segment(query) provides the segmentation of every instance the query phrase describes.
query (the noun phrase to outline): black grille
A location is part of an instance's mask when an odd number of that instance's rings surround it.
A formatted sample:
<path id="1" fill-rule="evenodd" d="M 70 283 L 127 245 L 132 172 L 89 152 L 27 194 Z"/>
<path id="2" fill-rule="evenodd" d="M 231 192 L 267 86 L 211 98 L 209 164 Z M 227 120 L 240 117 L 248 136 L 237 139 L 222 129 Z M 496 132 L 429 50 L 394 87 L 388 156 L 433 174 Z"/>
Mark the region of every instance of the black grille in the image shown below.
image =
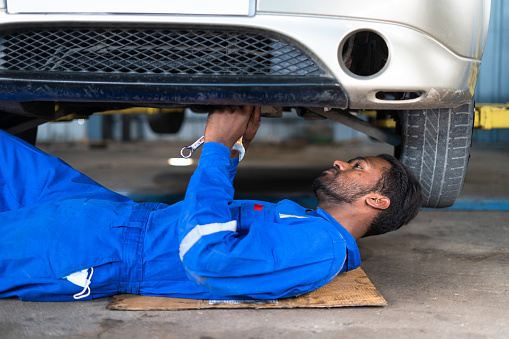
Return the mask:
<path id="1" fill-rule="evenodd" d="M 35 72 L 67 72 L 106 73 L 208 75 L 215 75 L 314 76 L 324 74 L 311 59 L 298 48 L 283 40 L 258 33 L 213 30 L 177 29 L 143 29 L 71 28 L 52 28 L 0 34 L 0 70 Z"/>

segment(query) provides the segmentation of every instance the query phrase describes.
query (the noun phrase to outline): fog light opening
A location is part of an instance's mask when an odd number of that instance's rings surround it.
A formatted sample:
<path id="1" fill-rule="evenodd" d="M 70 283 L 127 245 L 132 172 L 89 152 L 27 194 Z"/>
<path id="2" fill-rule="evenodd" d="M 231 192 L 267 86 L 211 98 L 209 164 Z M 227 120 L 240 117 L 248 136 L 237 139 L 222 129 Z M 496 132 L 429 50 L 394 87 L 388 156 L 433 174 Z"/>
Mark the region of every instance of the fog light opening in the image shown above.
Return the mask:
<path id="1" fill-rule="evenodd" d="M 387 45 L 383 38 L 375 32 L 365 30 L 367 31 L 358 31 L 349 35 L 346 40 L 345 40 L 341 49 L 340 61 L 345 68 L 352 73 L 359 76 L 371 76 L 380 72 L 387 62 L 389 54 Z"/>
<path id="2" fill-rule="evenodd" d="M 376 99 L 380 100 L 389 101 L 401 101 L 418 99 L 418 98 L 422 97 L 423 93 L 418 91 L 413 92 L 393 91 L 392 92 L 386 91 L 378 91 L 375 95 Z"/>

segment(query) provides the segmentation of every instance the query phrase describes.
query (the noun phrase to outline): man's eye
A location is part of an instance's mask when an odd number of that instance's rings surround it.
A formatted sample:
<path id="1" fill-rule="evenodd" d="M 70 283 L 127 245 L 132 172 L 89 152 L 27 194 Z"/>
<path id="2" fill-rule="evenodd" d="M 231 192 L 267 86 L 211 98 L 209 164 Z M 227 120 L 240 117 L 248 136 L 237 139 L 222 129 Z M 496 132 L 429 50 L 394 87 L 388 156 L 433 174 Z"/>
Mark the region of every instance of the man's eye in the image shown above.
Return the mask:
<path id="1" fill-rule="evenodd" d="M 361 166 L 358 164 L 354 164 L 353 166 L 354 168 L 363 169 L 362 166 Z"/>

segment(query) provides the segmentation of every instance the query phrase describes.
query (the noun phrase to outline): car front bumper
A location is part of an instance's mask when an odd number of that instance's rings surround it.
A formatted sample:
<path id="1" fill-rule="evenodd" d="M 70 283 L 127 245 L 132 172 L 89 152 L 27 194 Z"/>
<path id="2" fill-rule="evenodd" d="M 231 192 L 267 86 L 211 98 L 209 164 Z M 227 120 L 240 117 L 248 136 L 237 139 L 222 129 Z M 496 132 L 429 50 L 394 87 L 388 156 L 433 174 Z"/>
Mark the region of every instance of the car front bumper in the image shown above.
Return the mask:
<path id="1" fill-rule="evenodd" d="M 282 75 L 273 77 L 228 75 L 221 76 L 195 75 L 186 77 L 168 74 L 160 75 L 110 74 L 15 71 L 0 69 L 0 100 L 17 101 L 81 101 L 174 104 L 256 104 L 286 106 L 328 107 L 360 109 L 402 109 L 444 107 L 454 107 L 470 99 L 473 94 L 479 70 L 480 60 L 479 56 L 466 57 L 457 53 L 433 36 L 413 27 L 394 22 L 331 16 L 286 14 L 265 12 L 250 16 L 106 15 L 82 14 L 0 14 L 0 33 L 15 30 L 28 30 L 50 26 L 69 27 L 110 27 L 114 26 L 131 27 L 152 26 L 174 28 L 190 27 L 263 32 L 282 37 L 301 50 L 317 65 L 321 72 L 318 76 L 290 76 Z M 359 76 L 351 73 L 341 60 L 340 53 L 348 36 L 357 31 L 371 31 L 381 36 L 387 44 L 389 55 L 385 66 L 373 76 Z M 380 99 L 377 93 L 408 93 L 421 93 L 418 97 L 402 100 Z"/>

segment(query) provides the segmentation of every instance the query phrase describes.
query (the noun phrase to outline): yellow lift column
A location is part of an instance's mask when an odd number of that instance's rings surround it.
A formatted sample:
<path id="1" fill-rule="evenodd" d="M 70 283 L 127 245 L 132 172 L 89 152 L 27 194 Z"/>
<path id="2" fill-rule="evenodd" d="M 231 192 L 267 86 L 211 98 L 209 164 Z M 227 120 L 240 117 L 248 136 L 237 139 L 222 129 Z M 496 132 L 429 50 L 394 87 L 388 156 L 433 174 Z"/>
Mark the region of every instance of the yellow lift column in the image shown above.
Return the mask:
<path id="1" fill-rule="evenodd" d="M 509 103 L 505 104 L 477 104 L 476 109 L 474 123 L 474 128 L 485 130 L 509 128 Z"/>
<path id="2" fill-rule="evenodd" d="M 474 128 L 485 130 L 509 128 L 509 103 L 505 104 L 476 104 L 474 123 Z M 393 128 L 396 126 L 396 122 L 392 119 L 381 119 L 377 118 L 377 110 L 364 110 L 359 113 L 369 117 L 376 127 L 383 128 Z"/>

